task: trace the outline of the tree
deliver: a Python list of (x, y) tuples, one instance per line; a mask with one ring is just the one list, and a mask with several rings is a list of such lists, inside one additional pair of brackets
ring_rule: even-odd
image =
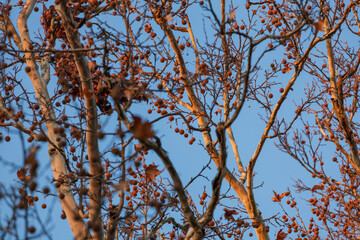
[[(62, 218), (66, 218), (76, 239), (175, 239), (240, 239), (255, 232), (258, 239), (270, 239), (270, 224), (274, 223), (276, 239), (284, 239), (288, 236), (297, 239), (356, 239), (359, 235), (359, 212), (358, 191), (360, 168), (358, 144), (358, 72), (360, 60), (358, 47), (347, 39), (359, 37), (360, 23), (357, 12), (359, 1), (265, 1), (241, 3), (236, 7), (232, 1), (136, 1), (58, 0), (54, 2), (29, 0), (16, 3), (9, 1), (0, 5), (1, 49), (2, 54), (0, 103), (2, 134), (6, 142), (12, 141), (8, 130), (15, 129), (28, 136), (28, 154), (23, 166), (16, 174), (21, 186), (17, 192), (2, 188), (2, 198), (13, 198), (11, 208), (17, 213), (30, 210), (39, 197), (52, 195), (49, 189), (38, 189), (38, 147), (47, 143), (54, 183), (63, 211)], [(282, 219), (276, 215), (264, 218), (254, 192), (255, 168), (265, 144), (275, 138), (278, 147), (300, 163), (314, 180), (309, 185), (301, 175), (295, 189), (312, 194), (308, 200), (317, 219), (301, 215), (298, 204), (299, 196), (289, 190), (281, 194), (274, 191), (274, 203), (288, 198)], [(163, 145), (169, 135), (159, 136), (154, 129), (169, 127), (186, 138), (190, 138), (189, 144), (199, 143), (193, 150), (205, 152), (212, 160), (185, 185), (172, 156)], [(242, 136), (235, 136), (234, 126), (246, 120), (246, 105), (260, 112), (264, 125), (251, 159), (243, 159), (237, 143)], [(205, 177), (212, 180), (198, 189), (202, 192), (199, 203), (187, 187), (202, 178), (210, 163), (216, 165), (217, 173)], [(4, 223), (1, 227), (3, 236), (14, 235), (16, 226)], [(33, 226), (27, 226), (26, 236), (40, 232)], [(291, 98), (296, 100), (295, 114), (286, 110), (292, 107)], [(229, 168), (231, 158), (235, 158), (237, 171)], [(311, 79), (304, 91), (298, 82)], [(230, 193), (224, 190), (224, 178), (230, 187)], [(295, 208), (298, 214), (291, 217), (291, 208)], [(333, 154), (335, 164), (327, 160)], [(336, 146), (336, 151), (329, 153), (332, 145)], [(32, 89), (28, 86), (27, 79), (31, 80)], [(16, 9), (21, 11), (15, 20)], [(35, 21), (29, 28), (29, 19)], [(151, 121), (144, 120), (149, 113)], [(231, 148), (233, 156), (227, 159)], [(340, 167), (337, 173), (332, 165)], [(203, 18), (196, 13), (201, 10)], [(220, 207), (223, 212), (216, 215)], [(25, 214), (26, 219), (34, 216)]]

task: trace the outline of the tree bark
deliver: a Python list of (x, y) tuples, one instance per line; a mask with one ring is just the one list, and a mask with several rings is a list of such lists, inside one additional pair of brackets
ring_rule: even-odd
[[(66, 180), (67, 173), (64, 156), (62, 153), (62, 148), (57, 145), (56, 137), (61, 137), (56, 133), (55, 129), (59, 127), (56, 123), (56, 116), (49, 95), (47, 88), (48, 80), (40, 76), (38, 66), (35, 61), (34, 54), (30, 52), (24, 52), (27, 66), (30, 68), (28, 75), (34, 87), (36, 95), (41, 106), (41, 110), (46, 120), (45, 125), (47, 129), (48, 146), (52, 169), (55, 181), (60, 179), (65, 179), (65, 181), (57, 190), (58, 194), (64, 194), (64, 198), (60, 199), (61, 206), (66, 216), (75, 239), (89, 239), (91, 236), (86, 225), (80, 216), (78, 207), (76, 203), (70, 187)], [(29, 35), (29, 30), (27, 25), (27, 21), (34, 7), (36, 0), (31, 0), (26, 2), (24, 7), (19, 16), (17, 26), (18, 26), (21, 43), (17, 46), (22, 50), (29, 51), (32, 42)], [(40, 66), (44, 68), (48, 66)]]
[[(89, 211), (93, 233), (93, 239), (104, 239), (103, 222), (101, 212), (102, 199), (101, 194), (101, 188), (103, 181), (103, 169), (101, 163), (97, 134), (98, 127), (97, 116), (97, 109), (93, 84), (87, 58), (83, 52), (75, 52), (74, 54), (75, 62), (80, 78), (82, 90), (84, 94), (86, 122), (86, 142), (89, 164), (89, 172), (91, 177), (89, 181), (89, 197), (90, 207)], [(67, 1), (62, 1), (61, 3), (57, 4), (55, 8), (61, 18), (61, 23), (65, 30), (66, 36), (69, 41), (72, 50), (74, 50), (82, 48), (79, 35), (76, 28), (76, 24), (69, 9), (66, 7)]]

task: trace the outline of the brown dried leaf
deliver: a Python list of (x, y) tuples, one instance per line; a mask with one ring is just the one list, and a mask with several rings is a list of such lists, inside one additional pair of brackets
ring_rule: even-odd
[(317, 22), (314, 22), (313, 24), (315, 28), (315, 29), (316, 32), (320, 31), (324, 31), (324, 20), (322, 19)]
[(118, 184), (111, 183), (111, 185), (115, 190), (120, 191), (124, 191), (125, 187), (129, 184), (128, 183), (122, 180), (120, 180)]
[(163, 171), (158, 170), (157, 167), (159, 166), (152, 164), (148, 165), (145, 169), (145, 174), (146, 178), (153, 181), (154, 179), (155, 181), (156, 176), (157, 176)]
[(114, 101), (121, 103), (123, 103), (127, 101), (127, 99), (124, 94), (124, 90), (119, 86), (115, 86), (110, 92), (110, 96), (114, 99)]
[(131, 86), (127, 87), (124, 91), (124, 93), (123, 93), (126, 98), (130, 99), (131, 98), (135, 98), (136, 100), (136, 96), (140, 94), (142, 90), (138, 87), (134, 86)]
[(234, 18), (236, 14), (236, 10), (234, 9), (227, 15), (227, 19), (228, 17), (230, 20), (234, 20), (232, 19)]
[(282, 233), (282, 229), (277, 233), (276, 240), (284, 240), (287, 236), (289, 234), (287, 234), (283, 232)]
[(155, 135), (151, 127), (151, 123), (147, 122), (142, 122), (141, 118), (135, 116), (133, 117), (134, 121), (131, 130), (135, 138), (142, 140), (147, 140), (145, 139), (153, 138)]
[(38, 146), (32, 146), (29, 151), (29, 153), (26, 159), (25, 160), (26, 165), (29, 167), (30, 171), (30, 176), (33, 178), (37, 176), (38, 160), (37, 162), (36, 155), (39, 148)]
[[(149, 101), (147, 100), (153, 97), (151, 95), (146, 93), (146, 89), (142, 87), (138, 86), (139, 85), (130, 81), (121, 81), (121, 82), (114, 86), (110, 91), (110, 95), (114, 100), (116, 102), (123, 104), (125, 103), (131, 98), (138, 101)], [(111, 80), (116, 82), (121, 80), (113, 79), (109, 79)]]
[(282, 194), (281, 196), (274, 191), (273, 190), (274, 196), (275, 197), (271, 198), (274, 202), (281, 202), (281, 198), (282, 199), (284, 195)]
[(139, 152), (143, 147), (143, 145), (141, 144), (135, 144), (134, 146), (134, 150), (137, 152)]

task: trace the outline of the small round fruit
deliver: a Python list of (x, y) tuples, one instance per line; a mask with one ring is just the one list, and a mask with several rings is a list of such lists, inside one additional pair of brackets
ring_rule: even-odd
[(98, 4), (98, 1), (96, 0), (90, 0), (88, 1), (92, 7), (93, 6), (94, 6)]
[(30, 226), (29, 228), (28, 226), (28, 232), (30, 233), (34, 233), (36, 229), (35, 228), (34, 226)]

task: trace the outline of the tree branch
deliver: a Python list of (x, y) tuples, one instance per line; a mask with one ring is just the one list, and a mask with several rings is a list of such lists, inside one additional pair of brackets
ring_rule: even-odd
[[(102, 168), (98, 143), (97, 131), (98, 127), (97, 116), (97, 110), (94, 90), (87, 58), (82, 52), (75, 52), (74, 55), (76, 66), (80, 76), (82, 91), (89, 93), (84, 95), (86, 113), (86, 140), (89, 164), (89, 172), (91, 176), (98, 176), (89, 180), (89, 186), (90, 210), (89, 210), (94, 239), (104, 239), (103, 222), (101, 214), (101, 207), (102, 201), (101, 192), (101, 188), (103, 180), (103, 168)], [(74, 26), (76, 25), (70, 10), (66, 7), (67, 1), (61, 1), (61, 3), (57, 4), (55, 8), (61, 18), (61, 22), (72, 50), (81, 49), (82, 47), (79, 36)]]

